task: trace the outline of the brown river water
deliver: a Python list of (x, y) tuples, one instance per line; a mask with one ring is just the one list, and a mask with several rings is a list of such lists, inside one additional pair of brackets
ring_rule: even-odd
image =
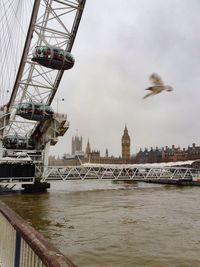
[(78, 182), (54, 183), (48, 193), (40, 194), (18, 194), (1, 195), (0, 198), (31, 224), (67, 256), (79, 267), (192, 267), (200, 267), (200, 187), (182, 187), (140, 183), (130, 184), (115, 184), (103, 181), (76, 181)]

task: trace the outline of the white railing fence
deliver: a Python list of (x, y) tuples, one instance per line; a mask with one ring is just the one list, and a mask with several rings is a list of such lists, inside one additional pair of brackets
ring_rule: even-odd
[(0, 202), (0, 267), (46, 267), (44, 266), (52, 267), (77, 267), (57, 249), (29, 224), (18, 215), (6, 205), (2, 202)]

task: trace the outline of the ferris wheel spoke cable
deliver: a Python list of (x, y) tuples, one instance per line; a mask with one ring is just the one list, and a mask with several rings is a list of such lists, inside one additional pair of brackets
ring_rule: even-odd
[(17, 72), (21, 56), (23, 49), (23, 45), (26, 37), (26, 33), (28, 26), (27, 22), (30, 18), (30, 14), (31, 6), (31, 1), (25, 1), (19, 0), (15, 1), (7, 0), (8, 1), (3, 0), (0, 5), (0, 24), (1, 28), (0, 39), (0, 45), (2, 52), (2, 56), (0, 60), (1, 78), (0, 80), (1, 84), (0, 105), (4, 105), (7, 97), (7, 100), (9, 96), (8, 91), (11, 92)]
[[(8, 24), (10, 12), (6, 12), (5, 5), (3, 5), (2, 8), (2, 10), (4, 14), (4, 16), (2, 16), (1, 25), (2, 23), (2, 29), (1, 44), (1, 48), (3, 52), (3, 57), (1, 57), (1, 68), (2, 82), (3, 80), (2, 87), (1, 102), (3, 102), (6, 88), (3, 87), (5, 87), (5, 83), (3, 79), (3, 76), (6, 76), (6, 79), (9, 80), (11, 79), (10, 73), (8, 69), (8, 66), (10, 61), (9, 52), (11, 50), (10, 33), (8, 29), (8, 31), (4, 30), (10, 25)], [(5, 75), (6, 74), (8, 75)]]
[[(8, 23), (9, 17), (8, 19), (6, 15), (5, 18), (5, 19), (3, 23), (2, 22), (3, 35), (1, 36), (1, 40), (4, 40), (1, 42), (1, 46), (3, 53), (3, 57), (1, 57), (1, 70), (2, 76), (3, 76), (5, 76), (8, 81), (11, 79), (11, 73), (9, 70), (10, 63), (11, 59), (11, 55), (14, 55), (11, 40), (10, 31), (5, 31), (4, 29), (9, 26)], [(3, 88), (7, 86), (5, 86), (5, 82), (2, 77), (2, 89), (4, 93), (6, 89), (7, 88)], [(1, 101), (5, 100), (4, 99), (4, 94), (2, 94), (2, 98)], [(5, 6), (4, 5), (3, 11), (5, 10)], [(6, 11), (5, 14), (7, 14)]]

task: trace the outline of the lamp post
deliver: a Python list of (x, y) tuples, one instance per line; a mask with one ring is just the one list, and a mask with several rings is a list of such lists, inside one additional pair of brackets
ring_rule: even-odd
[(58, 114), (58, 109), (59, 101), (64, 101), (64, 98), (55, 98), (55, 99), (57, 102), (57, 112)]

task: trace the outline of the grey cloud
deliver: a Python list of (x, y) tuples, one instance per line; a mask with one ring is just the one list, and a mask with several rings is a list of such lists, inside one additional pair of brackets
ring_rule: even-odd
[[(141, 147), (162, 146), (173, 144), (183, 146), (187, 146), (193, 142), (200, 143), (199, 136), (200, 126), (198, 119), (200, 94), (199, 89), (200, 78), (199, 74), (200, 66), (199, 46), (200, 42), (199, 31), (200, 19), (199, 15), (200, 7), (199, 1), (173, 0), (166, 1), (154, 0), (127, 1), (115, 0), (88, 0), (86, 4), (84, 14), (74, 46), (73, 53), (76, 59), (76, 64), (73, 70), (65, 73), (58, 94), (64, 96), (66, 105), (61, 106), (62, 112), (67, 112), (71, 125), (70, 129), (54, 149), (50, 150), (56, 154), (63, 154), (71, 151), (71, 137), (75, 134), (77, 128), (82, 136), (86, 145), (87, 139), (91, 139), (91, 146), (96, 149), (100, 149), (103, 155), (107, 147), (111, 154), (118, 156), (121, 152), (121, 146), (120, 142), (125, 123), (127, 123), (129, 133), (132, 139), (132, 152)], [(160, 74), (165, 82), (173, 86), (175, 91), (171, 93), (165, 93), (145, 100), (140, 100), (145, 93), (144, 89), (149, 86), (148, 76), (154, 71)]]

